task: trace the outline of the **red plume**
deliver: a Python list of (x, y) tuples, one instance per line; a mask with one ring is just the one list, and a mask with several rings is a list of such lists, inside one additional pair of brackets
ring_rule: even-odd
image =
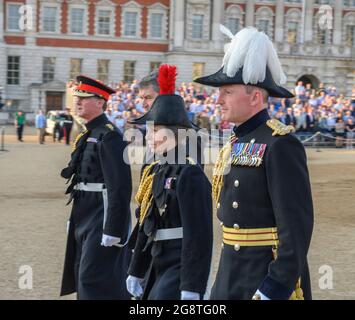
[(158, 78), (158, 82), (160, 89), (160, 94), (174, 94), (175, 92), (175, 84), (177, 73), (176, 66), (172, 65), (164, 64), (160, 66), (159, 71)]

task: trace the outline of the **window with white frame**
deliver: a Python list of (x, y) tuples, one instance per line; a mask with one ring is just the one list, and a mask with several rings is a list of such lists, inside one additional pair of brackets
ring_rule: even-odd
[(136, 37), (138, 34), (138, 12), (128, 11), (127, 10), (124, 14), (124, 36), (131, 37)]
[(22, 4), (18, 4), (8, 3), (7, 6), (7, 30), (10, 31), (20, 31), (20, 23), (19, 25), (20, 17), (21, 17), (19, 11)]
[(343, 25), (342, 30), (343, 42), (346, 46), (355, 47), (354, 40), (355, 42), (355, 36), (354, 32), (355, 28), (355, 12), (347, 12), (343, 17), (342, 21)]
[(299, 43), (298, 42), (298, 37), (299, 23), (295, 21), (289, 21), (287, 25), (287, 42), (293, 44)]
[(243, 24), (243, 15), (244, 13), (242, 8), (238, 5), (233, 4), (233, 5), (228, 6), (226, 10), (225, 17), (225, 23), (229, 30), (234, 34), (235, 34), (242, 28)]
[(348, 46), (355, 48), (355, 25), (347, 25), (346, 28), (346, 39), (345, 44)]
[(355, 7), (355, 0), (343, 0), (343, 5), (346, 7), (351, 7), (351, 6)]
[(195, 79), (202, 76), (204, 74), (205, 64), (205, 63), (198, 62), (194, 62), (192, 68), (192, 79)]
[(85, 16), (85, 9), (83, 8), (77, 8), (75, 7), (70, 9), (70, 32), (72, 33), (81, 34), (85, 33), (84, 30), (85, 20), (84, 22)]
[(20, 56), (8, 56), (7, 59), (7, 84), (10, 85), (19, 85), (20, 83)]
[(239, 31), (240, 25), (240, 20), (237, 18), (228, 18), (227, 21), (227, 26), (230, 31), (234, 34), (235, 34)]
[(259, 31), (263, 31), (266, 35), (268, 35), (271, 40), (273, 40), (273, 19), (274, 14), (272, 10), (268, 7), (261, 7), (256, 11), (255, 15), (255, 19), (256, 23), (255, 24), (259, 30)]
[(42, 31), (47, 32), (57, 32), (58, 19), (59, 17), (58, 13), (59, 11), (57, 7), (51, 6), (43, 6), (42, 11)]
[(301, 28), (300, 28), (302, 20), (302, 12), (298, 8), (294, 8), (289, 10), (288, 10), (285, 17), (285, 27), (286, 31), (284, 36), (286, 41), (287, 42), (293, 44), (299, 43), (300, 41), (300, 34)]
[(46, 83), (54, 80), (55, 74), (55, 70), (56, 58), (54, 57), (44, 57), (43, 60), (42, 73), (42, 77), (43, 83)]
[(110, 35), (111, 33), (111, 28), (112, 20), (111, 22), (112, 16), (112, 11), (110, 10), (99, 9), (97, 13), (98, 17), (97, 18), (97, 33), (100, 35)]
[(110, 60), (103, 59), (99, 59), (97, 62), (97, 79), (104, 83), (108, 83), (109, 73), (109, 64)]
[(135, 69), (136, 61), (124, 61), (124, 71), (123, 80), (126, 82), (131, 82), (134, 80), (135, 76)]
[(160, 13), (151, 13), (149, 17), (150, 17), (150, 37), (153, 38), (163, 38), (163, 30), (164, 14)]
[(70, 61), (70, 72), (69, 79), (73, 80), (74, 79), (79, 75), (82, 73), (82, 59), (80, 58), (71, 58)]
[(203, 37), (203, 31), (204, 15), (200, 14), (193, 14), (192, 17), (192, 39), (201, 40)]
[[(315, 4), (320, 5), (331, 5), (333, 4), (333, 0), (315, 0)], [(338, 1), (340, 0), (336, 0)]]
[[(121, 5), (122, 9), (121, 14), (121, 28), (123, 37), (134, 38), (141, 38), (142, 34), (141, 33), (141, 23), (143, 6), (136, 2), (132, 0), (125, 3)], [(149, 7), (148, 12), (148, 17), (150, 12), (151, 7)], [(157, 5), (153, 5), (154, 8)], [(150, 20), (148, 19), (148, 25)], [(149, 29), (148, 31), (148, 37), (149, 35)]]
[(269, 22), (270, 24), (269, 20), (265, 19), (260, 19), (258, 22), (258, 29), (266, 34), (270, 33), (269, 32)]

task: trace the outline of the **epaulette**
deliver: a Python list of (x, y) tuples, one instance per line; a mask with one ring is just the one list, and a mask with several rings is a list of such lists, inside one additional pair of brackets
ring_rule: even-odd
[(290, 125), (286, 125), (276, 119), (271, 119), (266, 122), (267, 126), (271, 128), (273, 131), (272, 136), (280, 135), (281, 136), (289, 134), (295, 132), (295, 128), (294, 127)]
[(196, 165), (196, 161), (192, 158), (190, 157), (188, 157), (186, 158), (188, 162), (187, 163), (192, 165)]
[(108, 123), (110, 124), (106, 124), (106, 127), (112, 131), (114, 131), (115, 130), (112, 124)]

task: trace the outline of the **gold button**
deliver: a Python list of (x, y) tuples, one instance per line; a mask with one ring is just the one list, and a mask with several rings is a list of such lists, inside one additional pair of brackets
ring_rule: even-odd
[(237, 189), (239, 186), (239, 181), (237, 180), (235, 180), (234, 185)]
[(239, 205), (238, 202), (233, 202), (232, 206), (233, 206), (234, 209), (237, 209)]
[(221, 208), (220, 207), (220, 203), (217, 204), (217, 209)]
[(223, 226), (223, 222), (220, 222), (220, 226)]
[(233, 227), (233, 228), (237, 230), (240, 229), (239, 225), (238, 224), (234, 224)]
[(255, 143), (255, 139), (253, 139), (255, 138), (251, 139), (250, 143), (252, 144)]
[(224, 247), (224, 243), (222, 243), (221, 246), (222, 250)]
[(240, 249), (240, 245), (239, 244), (235, 244), (234, 246), (234, 250), (237, 251), (241, 250)]

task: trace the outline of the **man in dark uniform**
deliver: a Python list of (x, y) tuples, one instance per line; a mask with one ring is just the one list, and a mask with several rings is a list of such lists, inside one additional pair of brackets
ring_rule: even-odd
[(78, 84), (73, 93), (78, 116), (86, 120), (86, 130), (76, 139), (70, 163), (61, 173), (62, 177), (72, 180), (67, 191), (74, 201), (70, 218), (67, 247), (62, 284), (61, 295), (78, 292), (78, 299), (129, 299), (129, 295), (124, 285), (131, 253), (129, 249), (125, 246), (128, 239), (130, 226), (131, 173), (130, 167), (124, 159), (124, 152), (126, 145), (120, 132), (108, 120), (103, 112), (108, 98), (115, 91), (98, 81), (84, 76), (77, 76)]
[(70, 109), (68, 106), (66, 109), (66, 112), (64, 116), (65, 118), (64, 122), (64, 126), (66, 141), (66, 145), (70, 145), (70, 136), (73, 125), (73, 118), (71, 114), (70, 113)]
[(214, 198), (217, 203), (217, 214), (223, 228), (223, 244), (217, 276), (211, 294), (211, 299), (311, 299), (311, 292), (307, 258), (313, 226), (313, 206), (305, 150), (300, 141), (291, 134), (293, 127), (287, 126), (276, 120), (270, 120), (267, 110), (268, 96), (284, 98), (291, 98), (292, 94), (279, 85), (286, 81), (276, 52), (268, 37), (254, 28), (245, 28), (234, 36), (229, 32), (224, 32), (232, 38), (232, 42), (227, 49), (221, 69), (214, 74), (196, 79), (198, 83), (221, 88), (217, 103), (221, 105), (222, 119), (236, 124), (230, 142), (221, 150), (219, 159), (216, 164), (212, 183)]

